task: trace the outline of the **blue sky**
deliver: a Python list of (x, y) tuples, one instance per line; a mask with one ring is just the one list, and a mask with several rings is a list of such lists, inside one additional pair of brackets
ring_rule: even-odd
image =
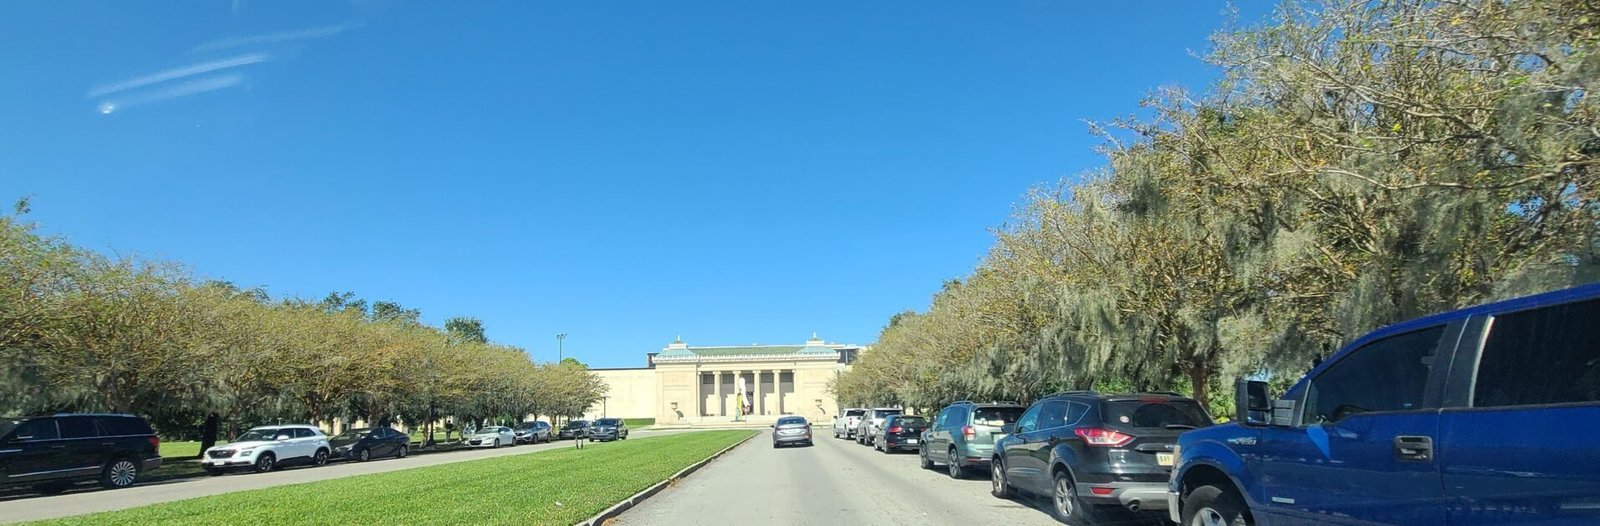
[(421, 309), (430, 324), (458, 314), (482, 318), (492, 339), (552, 360), (558, 331), (569, 333), (565, 352), (598, 367), (635, 366), (679, 334), (692, 345), (799, 342), (814, 332), (831, 341), (868, 343), (897, 310), (924, 308), (943, 280), (968, 274), (1030, 186), (1077, 175), (1102, 163), (1083, 121), (1132, 113), (1143, 95), (1161, 85), (1204, 86), (1217, 72), (1191, 56), (1225, 20), (1221, 2), (433, 2), (238, 2), (4, 2), (0, 9), (0, 201), (32, 196), (32, 220), (84, 247), (185, 263), (199, 276), (265, 287), (276, 296), (320, 297), (336, 289)]

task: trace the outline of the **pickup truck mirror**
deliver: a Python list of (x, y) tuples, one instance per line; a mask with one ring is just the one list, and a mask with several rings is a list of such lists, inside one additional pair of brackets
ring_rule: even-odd
[(1270, 425), (1273, 408), (1266, 382), (1241, 380), (1236, 383), (1236, 395), (1235, 420), (1245, 425)]

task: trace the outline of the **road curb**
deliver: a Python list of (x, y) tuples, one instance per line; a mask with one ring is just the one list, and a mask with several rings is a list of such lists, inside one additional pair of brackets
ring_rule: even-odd
[(668, 478), (645, 489), (589, 518), (576, 524), (576, 526), (601, 526), (607, 521), (614, 518), (661, 491), (671, 484), (689, 475), (732, 450), (740, 446), (759, 435), (755, 433), (725, 448), (702, 460), (684, 468)]

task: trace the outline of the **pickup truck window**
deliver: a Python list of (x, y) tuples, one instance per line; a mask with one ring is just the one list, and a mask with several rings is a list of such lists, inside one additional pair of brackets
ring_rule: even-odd
[(1302, 420), (1304, 424), (1335, 422), (1353, 414), (1382, 411), (1400, 411), (1424, 408), (1426, 385), (1444, 330), (1442, 325), (1374, 341), (1347, 354), (1310, 381)]
[(1600, 401), (1600, 346), (1593, 341), (1593, 328), (1600, 325), (1600, 299), (1496, 316), (1492, 322), (1479, 363), (1477, 380), (1474, 389), (1474, 407), (1497, 407), (1590, 402)]

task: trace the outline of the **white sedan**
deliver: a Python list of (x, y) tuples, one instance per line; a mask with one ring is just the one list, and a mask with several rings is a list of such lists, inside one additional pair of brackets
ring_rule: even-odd
[(517, 444), (515, 433), (511, 428), (502, 426), (485, 426), (485, 427), (465, 437), (465, 444), (469, 447), (485, 447), (496, 448), (502, 446), (511, 446)]

